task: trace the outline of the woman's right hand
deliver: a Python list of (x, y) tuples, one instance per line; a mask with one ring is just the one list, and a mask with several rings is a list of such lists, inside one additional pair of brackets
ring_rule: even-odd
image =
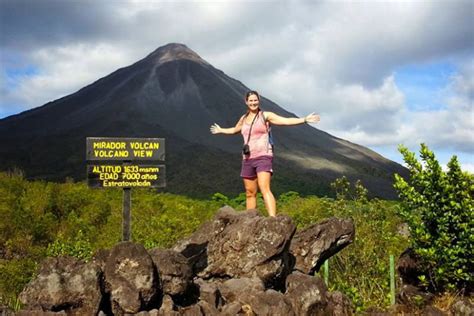
[(222, 130), (220, 126), (218, 124), (214, 123), (210, 128), (210, 132), (213, 134), (217, 134), (222, 132)]

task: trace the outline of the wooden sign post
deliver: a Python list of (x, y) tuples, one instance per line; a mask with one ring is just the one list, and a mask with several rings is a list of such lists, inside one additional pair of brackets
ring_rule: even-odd
[[(101, 137), (88, 137), (86, 140), (86, 151), (88, 186), (94, 188), (105, 188), (114, 187), (123, 188), (123, 207), (122, 240), (128, 242), (131, 238), (131, 188), (136, 187), (157, 188), (166, 186), (165, 171), (165, 165), (150, 164), (154, 162), (165, 160), (165, 140), (162, 138), (123, 138)], [(141, 164), (142, 160), (148, 164)]]

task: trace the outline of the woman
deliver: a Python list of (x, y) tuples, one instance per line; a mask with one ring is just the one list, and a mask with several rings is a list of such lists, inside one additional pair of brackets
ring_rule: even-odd
[(273, 171), (272, 167), (273, 153), (269, 130), (269, 124), (286, 126), (318, 122), (320, 119), (319, 115), (312, 113), (302, 118), (285, 118), (271, 112), (264, 112), (260, 110), (260, 95), (255, 91), (248, 91), (245, 96), (245, 101), (248, 110), (246, 114), (242, 116), (235, 126), (230, 128), (222, 128), (217, 124), (213, 124), (210, 128), (211, 134), (235, 134), (241, 132), (244, 139), (244, 144), (241, 174), (244, 183), (246, 194), (246, 209), (255, 209), (257, 204), (256, 198), (258, 188), (262, 194), (269, 216), (276, 216), (276, 204), (275, 199), (270, 189), (270, 182)]

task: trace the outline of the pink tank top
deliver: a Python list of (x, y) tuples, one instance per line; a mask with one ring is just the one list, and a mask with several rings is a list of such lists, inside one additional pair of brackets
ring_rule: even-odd
[[(264, 121), (263, 112), (259, 111), (253, 125), (249, 142), (250, 154), (251, 155), (247, 156), (243, 155), (243, 159), (249, 159), (256, 158), (262, 156), (273, 156), (273, 152), (272, 147), (269, 140), (268, 127)], [(245, 118), (242, 126), (241, 133), (244, 139), (244, 143), (247, 142), (248, 136), (250, 129), (251, 123), (247, 123)]]

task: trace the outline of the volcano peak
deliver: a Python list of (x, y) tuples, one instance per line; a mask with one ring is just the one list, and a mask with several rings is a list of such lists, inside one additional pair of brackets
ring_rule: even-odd
[(203, 59), (195, 52), (189, 48), (185, 45), (180, 43), (170, 43), (160, 47), (150, 54), (148, 57), (154, 59), (156, 63), (162, 64), (167, 62), (184, 59), (193, 61), (198, 62), (204, 64), (208, 63)]

